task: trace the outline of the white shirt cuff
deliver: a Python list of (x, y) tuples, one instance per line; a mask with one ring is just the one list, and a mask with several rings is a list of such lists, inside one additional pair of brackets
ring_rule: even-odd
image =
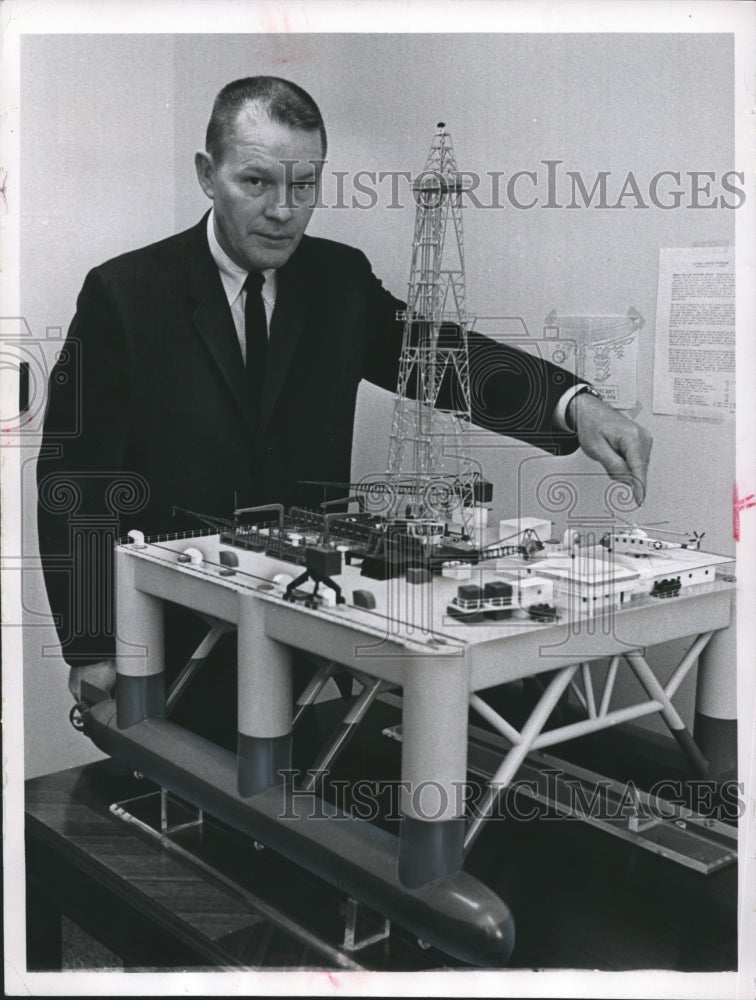
[(575, 427), (570, 425), (567, 420), (567, 408), (569, 403), (575, 395), (583, 389), (588, 387), (587, 383), (578, 383), (565, 391), (560, 398), (555, 408), (553, 418), (555, 426), (560, 430), (575, 433)]

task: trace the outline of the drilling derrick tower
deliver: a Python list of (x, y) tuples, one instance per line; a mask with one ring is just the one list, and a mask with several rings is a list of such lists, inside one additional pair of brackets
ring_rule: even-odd
[(490, 484), (484, 484), (470, 456), (465, 437), (471, 423), (471, 411), (462, 218), (462, 179), (458, 173), (450, 137), (442, 121), (437, 127), (425, 168), (413, 185), (416, 209), (412, 257), (406, 308), (399, 316), (405, 323), (389, 451), (388, 480), (392, 491), (390, 517), (408, 520), (413, 533), (437, 539), (451, 520), (458, 522), (469, 536), (474, 536), (474, 509), (481, 500), (490, 500)]

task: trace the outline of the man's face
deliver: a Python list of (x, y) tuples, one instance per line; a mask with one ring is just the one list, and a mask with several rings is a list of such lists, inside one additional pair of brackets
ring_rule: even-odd
[(322, 144), (319, 132), (294, 129), (270, 120), (258, 107), (251, 105), (241, 111), (224, 142), (222, 159), (218, 161), (203, 152), (196, 155), (195, 162), (199, 181), (205, 193), (213, 200), (216, 235), (221, 246), (234, 262), (248, 271), (282, 267), (295, 250), (307, 226), (316, 202), (323, 158)]

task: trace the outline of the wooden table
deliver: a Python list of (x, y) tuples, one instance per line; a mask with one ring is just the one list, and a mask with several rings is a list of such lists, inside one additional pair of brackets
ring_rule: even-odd
[(110, 803), (153, 792), (155, 785), (139, 779), (114, 761), (108, 760), (29, 780), (26, 785), (27, 965), (33, 971), (61, 969), (61, 915), (65, 915), (119, 956), (126, 968), (362, 968), (366, 960), (372, 968), (414, 969), (442, 963), (412, 943), (393, 935), (391, 943), (372, 947), (352, 957), (339, 947), (344, 925), (343, 900), (320, 883), (267, 850), (258, 852), (249, 841), (206, 819), (202, 835), (190, 829), (182, 839), (185, 847), (198, 853), (226, 874), (216, 877), (180, 853), (182, 838), (177, 835), (178, 850), (154, 840), (110, 812)]

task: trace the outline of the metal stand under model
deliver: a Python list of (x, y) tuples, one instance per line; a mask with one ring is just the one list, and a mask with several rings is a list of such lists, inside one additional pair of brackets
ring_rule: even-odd
[[(316, 935), (288, 916), (282, 908), (272, 906), (259, 896), (248, 891), (206, 861), (198, 850), (191, 850), (179, 843), (175, 837), (183, 831), (196, 829), (201, 839), (204, 816), (202, 810), (196, 810), (168, 793), (164, 787), (144, 795), (114, 803), (110, 807), (110, 812), (119, 819), (133, 826), (168, 850), (202, 870), (232, 890), (248, 904), (251, 918), (258, 918), (293, 937), (328, 966), (350, 970), (361, 970), (365, 967), (350, 957), (350, 953), (356, 953), (371, 944), (388, 936), (391, 924), (386, 920), (382, 932), (361, 940), (356, 939), (356, 928), (360, 913), (358, 904), (353, 900), (347, 899), (343, 942), (340, 948), (329, 942), (324, 936)], [(249, 968), (263, 968), (265, 963), (265, 945), (270, 938), (264, 935)]]

